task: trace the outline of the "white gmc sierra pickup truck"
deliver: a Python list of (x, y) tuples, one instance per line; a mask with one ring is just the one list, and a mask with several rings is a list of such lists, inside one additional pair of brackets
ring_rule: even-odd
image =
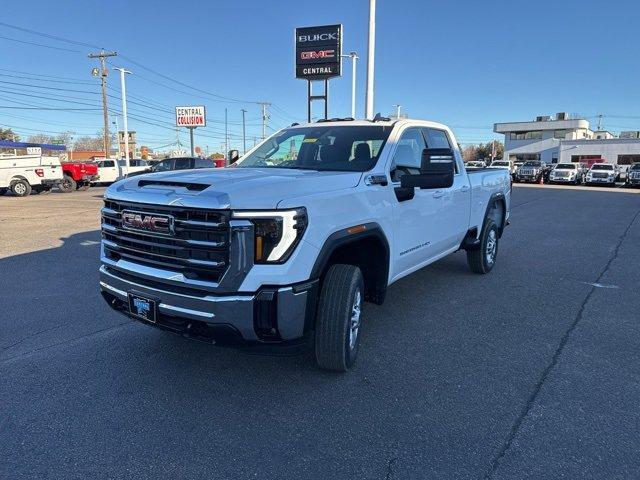
[(345, 371), (354, 363), (358, 349), (363, 301), (382, 304), (389, 284), (460, 249), (465, 249), (472, 272), (488, 273), (496, 260), (499, 240), (509, 219), (511, 184), (508, 170), (492, 169), (466, 173), (455, 137), (447, 126), (427, 121), (377, 119), (373, 121), (338, 119), (303, 125), (294, 124), (260, 143), (230, 168), (155, 173), (122, 180), (106, 190), (102, 215), (100, 290), (110, 307), (149, 325), (211, 343), (263, 350), (296, 351), (305, 346), (313, 348), (317, 365), (328, 370)]

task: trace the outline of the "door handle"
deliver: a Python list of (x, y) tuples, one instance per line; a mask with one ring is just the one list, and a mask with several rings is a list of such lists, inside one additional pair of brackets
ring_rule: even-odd
[(463, 185), (462, 187), (461, 185), (461, 191), (465, 192), (469, 190), (471, 188), (467, 185)]
[(439, 190), (433, 193), (433, 198), (439, 198), (444, 196), (445, 192), (441, 190)]

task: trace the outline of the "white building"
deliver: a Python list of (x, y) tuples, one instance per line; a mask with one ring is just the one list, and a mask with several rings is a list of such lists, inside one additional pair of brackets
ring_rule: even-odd
[[(572, 119), (565, 113), (558, 113), (553, 120), (550, 116), (538, 116), (535, 121), (498, 123), (494, 124), (494, 132), (505, 135), (505, 152), (504, 157), (514, 161), (539, 160), (546, 163), (569, 162), (583, 162), (589, 165), (600, 162), (607, 162), (623, 165), (627, 165), (640, 160), (640, 138), (617, 138), (611, 133), (604, 130), (592, 131), (587, 120), (578, 118)], [(622, 137), (632, 132), (623, 132)]]

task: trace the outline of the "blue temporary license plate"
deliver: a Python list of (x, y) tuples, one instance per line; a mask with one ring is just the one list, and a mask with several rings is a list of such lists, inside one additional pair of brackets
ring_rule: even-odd
[(155, 323), (157, 318), (157, 301), (130, 292), (128, 295), (130, 314), (143, 320)]

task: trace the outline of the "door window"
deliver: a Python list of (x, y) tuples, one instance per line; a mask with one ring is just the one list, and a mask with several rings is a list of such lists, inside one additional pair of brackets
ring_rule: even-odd
[(419, 128), (409, 128), (403, 132), (397, 144), (391, 166), (391, 178), (393, 182), (399, 182), (402, 175), (414, 175), (420, 173), (422, 153), (426, 146), (422, 132)]
[(189, 169), (192, 168), (192, 159), (188, 158), (179, 158), (175, 160), (175, 164), (174, 169), (177, 170)]
[(102, 167), (107, 168), (111, 168), (115, 167), (115, 161), (111, 160), (109, 161), (105, 161), (102, 163)]

